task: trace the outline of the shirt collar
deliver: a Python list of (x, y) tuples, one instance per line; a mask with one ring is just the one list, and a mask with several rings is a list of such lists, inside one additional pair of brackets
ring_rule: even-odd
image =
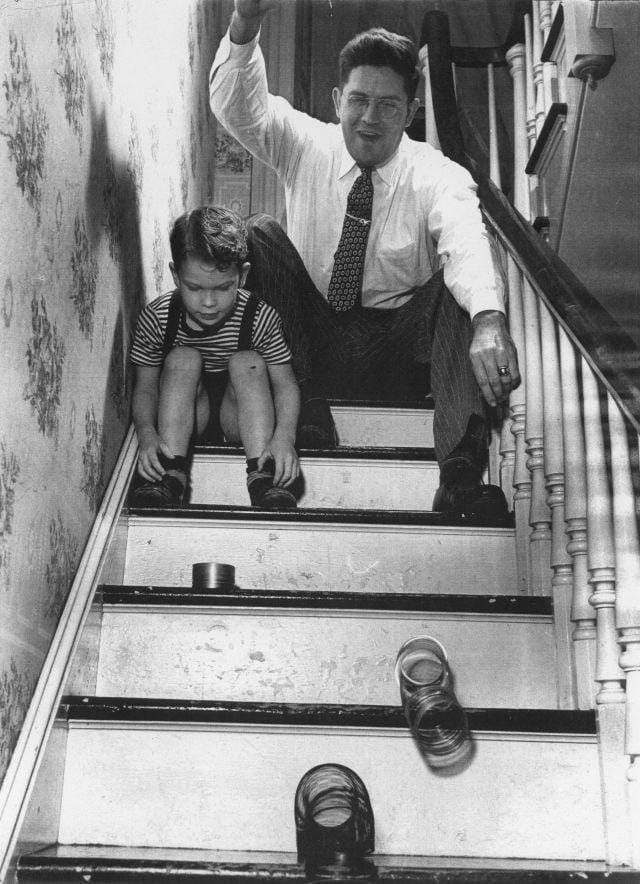
[[(405, 132), (402, 137), (399, 147), (394, 154), (383, 166), (375, 168), (375, 172), (377, 172), (381, 179), (387, 186), (391, 185), (396, 170), (400, 162), (401, 154), (405, 141), (408, 137)], [(349, 174), (357, 165), (355, 161), (348, 151), (343, 139), (342, 143), (340, 164), (338, 175), (338, 180)]]

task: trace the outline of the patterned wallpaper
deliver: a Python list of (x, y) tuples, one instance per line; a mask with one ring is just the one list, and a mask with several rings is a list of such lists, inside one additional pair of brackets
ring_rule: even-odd
[(4, 774), (90, 530), (129, 423), (131, 383), (128, 356), (135, 319), (142, 304), (170, 288), (168, 233), (173, 218), (186, 208), (214, 198), (248, 214), (251, 165), (245, 153), (215, 124), (208, 107), (207, 80), (214, 49), (230, 15), (231, 0), (14, 0), (0, 5), (0, 192), (3, 246), (0, 258), (0, 428), (0, 781)]

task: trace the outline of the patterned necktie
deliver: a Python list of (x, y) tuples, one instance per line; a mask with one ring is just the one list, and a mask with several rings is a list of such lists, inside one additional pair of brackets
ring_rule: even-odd
[(373, 187), (371, 178), (372, 167), (363, 167), (360, 175), (355, 181), (348, 195), (346, 213), (339, 243), (334, 256), (334, 266), (329, 285), (327, 299), (330, 306), (335, 312), (347, 312), (360, 302), (366, 249), (372, 215)]

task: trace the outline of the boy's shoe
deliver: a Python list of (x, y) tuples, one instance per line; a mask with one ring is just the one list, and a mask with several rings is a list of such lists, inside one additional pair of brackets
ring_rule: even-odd
[(301, 404), (296, 441), (297, 448), (332, 449), (338, 445), (337, 431), (329, 405), (326, 399), (321, 397), (314, 397), (305, 400)]
[(262, 470), (254, 470), (248, 473), (247, 480), (247, 485), (252, 506), (268, 509), (297, 509), (297, 501), (292, 492), (285, 488), (273, 486), (273, 470), (268, 462)]
[(129, 495), (129, 505), (137, 507), (174, 507), (183, 505), (186, 488), (176, 476), (165, 474), (161, 480), (155, 482), (149, 481), (142, 483), (132, 490)]

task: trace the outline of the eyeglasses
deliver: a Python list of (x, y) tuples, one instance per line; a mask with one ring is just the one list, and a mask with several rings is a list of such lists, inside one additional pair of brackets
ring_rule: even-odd
[(376, 110), (378, 115), (383, 122), (393, 122), (403, 111), (406, 111), (406, 106), (392, 99), (378, 99), (372, 98), (362, 95), (352, 95), (345, 96), (346, 106), (352, 114), (362, 115), (367, 111), (370, 105), (373, 105)]

